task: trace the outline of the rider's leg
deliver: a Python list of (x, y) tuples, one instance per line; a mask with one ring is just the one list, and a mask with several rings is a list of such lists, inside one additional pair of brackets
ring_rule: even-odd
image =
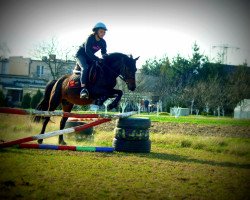
[(87, 91), (86, 85), (88, 74), (89, 66), (86, 61), (86, 58), (83, 56), (80, 55), (76, 57), (77, 61), (77, 62), (81, 69), (81, 73), (80, 80), (82, 89), (83, 88), (81, 92), (80, 93), (80, 98), (88, 98), (89, 96), (88, 89)]

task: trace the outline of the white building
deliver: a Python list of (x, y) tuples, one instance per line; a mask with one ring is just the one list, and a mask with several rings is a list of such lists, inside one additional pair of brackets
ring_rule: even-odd
[(243, 100), (235, 107), (234, 112), (234, 118), (243, 119), (250, 119), (250, 99), (245, 99)]

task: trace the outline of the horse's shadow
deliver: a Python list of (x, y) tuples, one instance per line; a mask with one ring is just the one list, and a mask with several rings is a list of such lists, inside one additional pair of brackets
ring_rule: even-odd
[[(204, 160), (192, 158), (190, 158), (187, 156), (178, 155), (174, 154), (162, 153), (153, 152), (149, 153), (133, 153), (133, 155), (140, 157), (156, 160), (157, 159), (175, 162), (186, 163), (207, 164), (206, 165), (225, 167), (237, 168), (246, 169), (250, 169), (250, 164), (240, 164), (229, 162), (221, 162), (208, 160)], [(127, 156), (127, 154), (121, 154), (119, 155)]]
[[(241, 164), (229, 162), (221, 162), (208, 160), (204, 160), (192, 158), (190, 158), (187, 156), (178, 155), (174, 154), (164, 153), (152, 152), (150, 153), (128, 153), (130, 154), (131, 154), (138, 157), (150, 159), (155, 160), (159, 159), (160, 160), (170, 161), (174, 162), (185, 163), (189, 163), (204, 164), (213, 166), (226, 167), (236, 168), (243, 169), (250, 169), (250, 164)], [(18, 151), (18, 150), (14, 148), (15, 149), (10, 148), (12, 149), (0, 149), (0, 153), (6, 153), (10, 151), (14, 151), (15, 153), (22, 154), (28, 154), (33, 155), (35, 154), (28, 151)], [(127, 153), (121, 152), (113, 154), (116, 155), (118, 157), (127, 157), (128, 155), (129, 154)], [(101, 153), (103, 157), (106, 157), (107, 155), (112, 156), (112, 154), (110, 153)]]

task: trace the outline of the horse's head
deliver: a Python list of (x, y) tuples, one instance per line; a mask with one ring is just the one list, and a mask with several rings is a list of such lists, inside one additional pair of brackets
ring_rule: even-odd
[(122, 64), (121, 68), (120, 73), (123, 78), (123, 79), (126, 83), (129, 90), (134, 91), (136, 87), (136, 80), (135, 75), (137, 70), (136, 65), (136, 61), (140, 58), (138, 57), (134, 59), (132, 56), (124, 56), (122, 59)]
[(136, 67), (136, 62), (139, 58), (140, 57), (135, 58), (134, 60), (132, 56), (130, 56), (120, 53), (111, 53), (104, 59), (105, 63), (105, 65), (109, 70), (111, 74), (115, 75), (115, 77), (121, 76), (119, 77), (123, 79), (122, 80), (126, 82), (127, 85), (129, 90), (134, 91), (136, 87), (135, 74), (137, 70)]

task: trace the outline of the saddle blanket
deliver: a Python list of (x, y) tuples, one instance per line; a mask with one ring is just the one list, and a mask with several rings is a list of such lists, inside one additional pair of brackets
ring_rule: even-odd
[[(80, 71), (78, 71), (74, 70), (73, 73), (74, 73), (71, 77), (68, 83), (68, 87), (71, 88), (81, 88), (80, 77)], [(97, 68), (93, 66), (90, 69), (88, 77), (88, 83), (93, 84), (96, 82), (97, 74)]]
[(71, 88), (81, 88), (80, 79), (80, 75), (73, 75), (69, 81), (68, 83), (68, 87)]

